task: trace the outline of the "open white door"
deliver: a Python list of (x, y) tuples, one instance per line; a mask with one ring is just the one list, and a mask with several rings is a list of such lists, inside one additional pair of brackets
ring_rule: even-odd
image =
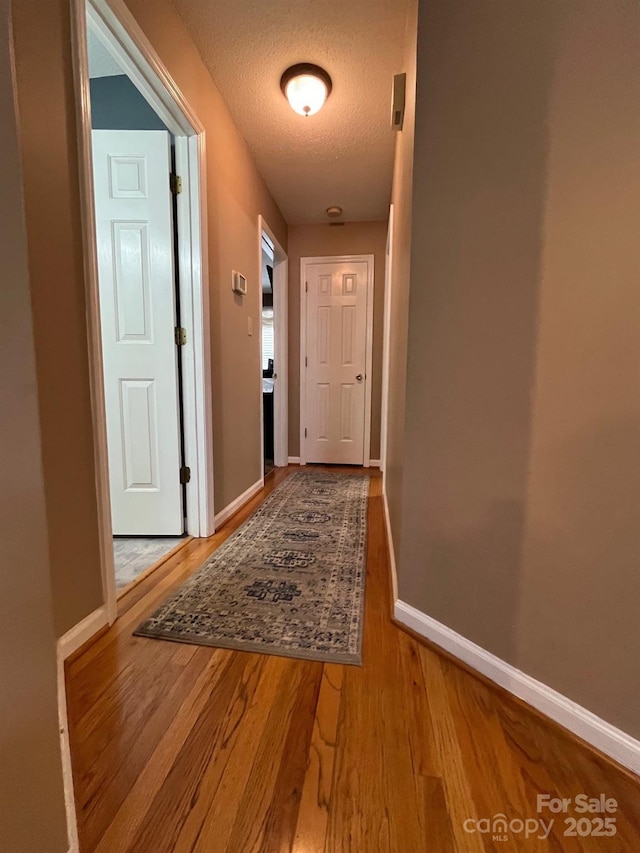
[(180, 480), (181, 454), (177, 353), (175, 338), (176, 319), (172, 211), (170, 188), (170, 140), (167, 131), (121, 131), (97, 130), (92, 132), (101, 322), (112, 520), (114, 535), (179, 535), (183, 533), (182, 486)]
[(370, 267), (366, 260), (333, 261), (318, 259), (307, 259), (304, 266), (305, 274), (306, 331), (304, 335), (306, 350), (303, 356), (303, 382), (301, 392), (304, 397), (302, 432), (302, 458), (307, 462), (362, 465), (365, 461), (365, 439), (368, 374), (367, 341), (368, 305), (370, 282)]

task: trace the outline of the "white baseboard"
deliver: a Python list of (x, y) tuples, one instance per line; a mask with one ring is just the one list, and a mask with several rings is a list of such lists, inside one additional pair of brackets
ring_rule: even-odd
[(381, 463), (381, 459), (370, 459), (369, 462), (369, 467), (381, 468), (380, 467)]
[(65, 804), (67, 824), (67, 834), (69, 846), (69, 853), (79, 853), (79, 844), (74, 794), (68, 725), (64, 663), (65, 658), (61, 649), (62, 639), (57, 642), (57, 684), (58, 714)]
[(215, 516), (215, 527), (217, 529), (234, 514), (258, 492), (264, 487), (264, 478), (262, 477), (235, 499)]
[(395, 618), (401, 623), (439, 646), (584, 740), (634, 772), (640, 775), (640, 742), (548, 686), (527, 675), (446, 626), (402, 601), (396, 599), (394, 609)]
[(62, 636), (58, 642), (58, 648), (64, 660), (94, 636), (97, 632), (108, 624), (107, 610), (106, 605), (102, 605), (86, 617)]
[(295, 464), (299, 465), (300, 463), (300, 457), (298, 456), (293, 456), (288, 457), (288, 464)]
[(398, 602), (398, 588), (397, 581), (396, 558), (390, 519), (386, 490), (383, 488), (382, 496), (383, 500), (384, 517), (388, 543), (388, 551), (390, 571), (392, 587), (392, 601)]

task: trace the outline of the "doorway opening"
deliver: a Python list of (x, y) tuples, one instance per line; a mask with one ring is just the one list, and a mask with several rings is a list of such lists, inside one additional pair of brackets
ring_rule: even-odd
[(108, 622), (115, 620), (117, 592), (178, 549), (185, 536), (209, 536), (214, 532), (210, 357), (208, 295), (206, 291), (206, 235), (203, 128), (124, 4), (102, 0), (74, 0), (74, 65), (78, 105), (84, 250), (89, 311), (88, 321), (103, 580)]
[(261, 332), (260, 345), (261, 359), (260, 368), (262, 423), (261, 449), (264, 475), (268, 474), (275, 467), (285, 467), (288, 463), (288, 319), (288, 263), (287, 256), (265, 221), (260, 216), (258, 229), (259, 237), (261, 296)]
[(274, 438), (274, 378), (275, 368), (273, 287), (274, 275), (274, 245), (263, 231), (262, 236), (261, 278), (261, 345), (263, 412), (263, 454), (264, 474), (267, 475), (275, 467)]
[(116, 587), (119, 594), (178, 545), (186, 530), (186, 505), (180, 339), (179, 260), (175, 252), (179, 241), (176, 217), (175, 138), (108, 49), (90, 23), (87, 33), (92, 135), (93, 172), (103, 373), (107, 430), (107, 450)]

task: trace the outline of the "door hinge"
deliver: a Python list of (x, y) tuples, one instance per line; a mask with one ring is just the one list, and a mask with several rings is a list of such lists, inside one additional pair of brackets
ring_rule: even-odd
[(308, 282), (305, 282), (305, 292), (308, 293)]
[(305, 428), (305, 439), (307, 436), (307, 428)]
[(178, 346), (184, 346), (187, 342), (187, 335), (185, 327), (175, 327), (174, 334), (175, 344)]
[(175, 195), (182, 193), (182, 178), (174, 173), (170, 173), (170, 188), (171, 192)]
[(305, 358), (305, 367), (308, 367), (308, 359), (306, 355)]
[(180, 468), (180, 483), (184, 485), (190, 482), (191, 476), (191, 470), (189, 466), (184, 466)]

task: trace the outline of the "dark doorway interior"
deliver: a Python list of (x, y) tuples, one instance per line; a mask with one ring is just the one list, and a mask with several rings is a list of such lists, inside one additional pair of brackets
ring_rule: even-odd
[(268, 473), (274, 468), (274, 309), (273, 286), (274, 246), (263, 232), (262, 239), (262, 258), (261, 271), (262, 293), (262, 313), (261, 324), (262, 346), (262, 377), (263, 411), (264, 474)]

